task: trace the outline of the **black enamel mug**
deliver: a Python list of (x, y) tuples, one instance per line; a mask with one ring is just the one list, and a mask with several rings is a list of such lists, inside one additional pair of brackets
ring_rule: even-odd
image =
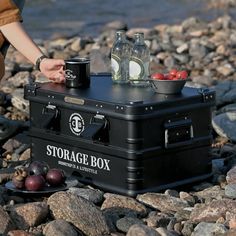
[(90, 61), (88, 58), (84, 57), (81, 57), (77, 58), (65, 60), (65, 81), (66, 87), (71, 88), (85, 88), (89, 87), (90, 83)]

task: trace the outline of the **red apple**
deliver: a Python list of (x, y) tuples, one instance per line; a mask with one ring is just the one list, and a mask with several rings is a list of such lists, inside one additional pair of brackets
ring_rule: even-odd
[(30, 191), (37, 191), (43, 189), (43, 188), (45, 185), (45, 181), (43, 177), (44, 176), (38, 175), (30, 175), (32, 176), (27, 176), (25, 180), (25, 188)]
[(176, 75), (177, 78), (180, 79), (187, 79), (188, 78), (188, 74), (187, 71), (183, 70), (182, 71), (178, 71)]
[(164, 74), (160, 73), (155, 73), (153, 74), (152, 74), (151, 78), (154, 79), (160, 80), (164, 80), (165, 79)]
[(63, 171), (60, 169), (53, 168), (55, 169), (50, 169), (47, 174), (46, 177), (46, 181), (52, 186), (59, 186), (63, 184), (65, 180), (65, 176)]
[(175, 77), (178, 71), (175, 69), (171, 69), (173, 70), (170, 70), (169, 74)]

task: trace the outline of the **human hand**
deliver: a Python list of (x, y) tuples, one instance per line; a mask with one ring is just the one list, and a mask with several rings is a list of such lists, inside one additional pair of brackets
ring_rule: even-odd
[(56, 83), (63, 83), (65, 80), (65, 74), (63, 69), (65, 64), (64, 60), (60, 59), (53, 59), (45, 58), (41, 61), (40, 66), (40, 71), (49, 79), (55, 82)]

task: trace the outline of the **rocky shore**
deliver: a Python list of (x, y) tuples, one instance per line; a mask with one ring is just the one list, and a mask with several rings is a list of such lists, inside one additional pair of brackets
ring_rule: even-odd
[(158, 71), (164, 72), (172, 68), (181, 68), (189, 70), (191, 81), (187, 86), (213, 88), (216, 92), (216, 106), (214, 107), (212, 120), (214, 140), (211, 151), (213, 167), (213, 175), (211, 179), (187, 188), (182, 188), (177, 190), (169, 189), (161, 193), (149, 193), (141, 194), (134, 198), (103, 192), (90, 186), (86, 186), (80, 183), (66, 191), (56, 193), (46, 196), (19, 195), (4, 188), (4, 183), (10, 179), (15, 169), (30, 162), (30, 141), (28, 137), (29, 104), (23, 97), (23, 86), (33, 81), (40, 82), (47, 81), (25, 58), (11, 47), (6, 58), (6, 75), (0, 83), (0, 114), (6, 118), (13, 120), (12, 126), (16, 128), (8, 140), (2, 140), (0, 179), (0, 235), (16, 236), (21, 235), (71, 236), (86, 235), (96, 236), (101, 235), (126, 236), (206, 236), (210, 235), (227, 236), (236, 235), (236, 123), (236, 22), (227, 15), (212, 22), (202, 22), (195, 18), (186, 19), (179, 25), (158, 25), (151, 29), (143, 28), (129, 29), (124, 22), (112, 22), (104, 26), (103, 32), (96, 38), (74, 36), (67, 39), (56, 34), (51, 40), (35, 40), (44, 53), (50, 57), (67, 59), (78, 56), (89, 56), (91, 60), (91, 73), (110, 72), (110, 51), (116, 30), (125, 29), (130, 40), (135, 32), (139, 31), (144, 32), (146, 41), (151, 51), (151, 73)]

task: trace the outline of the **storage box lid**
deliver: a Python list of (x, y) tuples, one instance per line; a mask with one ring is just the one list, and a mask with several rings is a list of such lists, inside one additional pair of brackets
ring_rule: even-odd
[(187, 87), (183, 88), (182, 93), (169, 95), (156, 93), (151, 86), (145, 87), (135, 87), (128, 84), (113, 84), (110, 75), (104, 74), (100, 74), (91, 76), (91, 80), (90, 87), (85, 89), (80, 89), (68, 88), (63, 84), (48, 83), (27, 85), (25, 88), (25, 98), (31, 100), (41, 100), (48, 101), (48, 103), (63, 103), (81, 106), (88, 108), (88, 107), (100, 109), (107, 109), (114, 110), (119, 113), (141, 114), (146, 113), (151, 113), (157, 110), (172, 108), (176, 108), (182, 106), (198, 104), (205, 104), (208, 106), (214, 105), (215, 101), (215, 92), (208, 89), (199, 89)]

